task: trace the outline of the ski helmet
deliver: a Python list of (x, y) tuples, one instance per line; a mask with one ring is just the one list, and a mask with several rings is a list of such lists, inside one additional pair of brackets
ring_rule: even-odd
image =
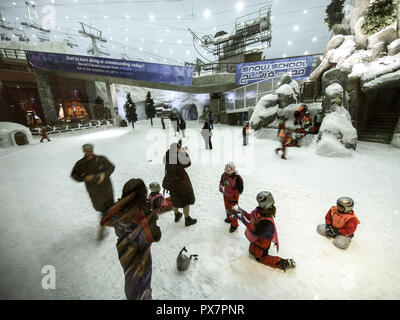
[(271, 207), (275, 202), (273, 197), (271, 193), (267, 191), (263, 191), (259, 193), (258, 193), (256, 198), (259, 205), (262, 209), (267, 209)]
[(157, 182), (153, 182), (151, 183), (150, 183), (149, 187), (151, 192), (159, 192), (161, 188), (160, 187), (159, 183)]
[(177, 267), (178, 271), (184, 271), (188, 269), (189, 267), (190, 262), (193, 256), (197, 261), (197, 255), (192, 255), (189, 257), (184, 254), (183, 253), (183, 252), (187, 252), (187, 250), (185, 246), (180, 252), (178, 255), (177, 260)]
[(352, 198), (348, 197), (339, 197), (341, 198), (337, 199), (337, 205), (341, 212), (346, 213), (348, 213), (352, 211), (353, 210), (354, 202)]
[(225, 173), (230, 174), (235, 173), (236, 171), (236, 167), (234, 163), (232, 162), (228, 162), (225, 167)]

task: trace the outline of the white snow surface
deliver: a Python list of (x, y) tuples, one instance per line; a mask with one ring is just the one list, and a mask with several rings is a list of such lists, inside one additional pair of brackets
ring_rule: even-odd
[(275, 94), (279, 95), (279, 94), (288, 96), (292, 96), (295, 100), (296, 98), (295, 93), (295, 89), (289, 84), (282, 84), (275, 92)]
[[(250, 134), (250, 145), (242, 147), (241, 128), (217, 125), (213, 137), (214, 150), (205, 150), (200, 136), (201, 124), (188, 121), (187, 138), (183, 144), (188, 144), (193, 165), (187, 170), (194, 187), (197, 202), (191, 208), (191, 216), (198, 219), (197, 225), (185, 228), (182, 221), (174, 223), (173, 213), (162, 214), (158, 222), (162, 231), (161, 241), (152, 245), (153, 268), (152, 285), (153, 299), (400, 299), (400, 189), (399, 150), (388, 145), (360, 142), (352, 157), (335, 158), (321, 157), (310, 148), (288, 148), (288, 161), (282, 160), (272, 151), (280, 144), (276, 141), (260, 140)], [(117, 167), (111, 178), (116, 198), (120, 196), (123, 185), (129, 178), (140, 177), (148, 184), (152, 181), (162, 181), (164, 170), (161, 159), (173, 135), (170, 127), (169, 140), (161, 149), (157, 144), (165, 132), (158, 127), (152, 136), (148, 136), (149, 122), (145, 121), (135, 123), (135, 128), (116, 128), (73, 136), (55, 136), (50, 143), (39, 143), (37, 138), (34, 144), (0, 150), (0, 196), (2, 209), (0, 213), (0, 273), (0, 298), (27, 299), (124, 299), (124, 278), (115, 247), (116, 237), (111, 228), (105, 240), (98, 244), (95, 240), (99, 218), (92, 206), (83, 183), (76, 183), (69, 177), (73, 164), (82, 157), (81, 144), (88, 142), (94, 143), (96, 153), (108, 157)], [(275, 198), (277, 210), (276, 221), (280, 243), (279, 256), (296, 259), (297, 268), (285, 273), (256, 262), (248, 253), (249, 242), (245, 237), (243, 224), (232, 234), (228, 232), (229, 226), (224, 222), (225, 212), (222, 197), (218, 190), (218, 184), (225, 162), (234, 160), (244, 180), (244, 191), (240, 199), (240, 206), (249, 211), (256, 207), (256, 194), (262, 190), (270, 190)], [(361, 221), (349, 248), (343, 251), (333, 246), (332, 242), (316, 233), (316, 226), (324, 222), (324, 215), (340, 196), (351, 196), (355, 201), (355, 212)], [(199, 261), (192, 262), (187, 272), (179, 273), (176, 269), (176, 257), (184, 245), (191, 254), (199, 254)], [(42, 266), (51, 265), (56, 268), (56, 290), (46, 290), (41, 288)], [(209, 163), (202, 164), (199, 159), (213, 156)], [(276, 255), (276, 248), (270, 248), (270, 254)]]
[(14, 135), (15, 133), (20, 132), (24, 133), (27, 137), (28, 143), (32, 143), (33, 141), (32, 135), (28, 127), (22, 125), (17, 123), (9, 122), (2, 122), (4, 121), (0, 122), (0, 147), (8, 147), (17, 146), (15, 142)]
[(352, 35), (348, 35), (350, 36), (345, 36), (345, 39), (341, 45), (337, 48), (331, 50), (335, 50), (329, 60), (332, 63), (334, 63), (338, 65), (341, 65), (346, 59), (347, 58), (353, 54), (356, 49), (356, 44), (354, 40), (354, 36)]
[[(351, 118), (349, 112), (342, 106), (337, 106), (335, 111), (330, 113), (325, 116), (321, 125), (320, 130), (321, 133), (328, 133), (340, 138), (344, 145), (348, 144), (352, 144), (357, 141), (357, 131), (353, 126), (351, 122)], [(340, 155), (342, 153), (341, 149), (337, 151)], [(331, 150), (329, 150), (329, 155), (331, 155)], [(318, 151), (321, 153), (322, 149)]]

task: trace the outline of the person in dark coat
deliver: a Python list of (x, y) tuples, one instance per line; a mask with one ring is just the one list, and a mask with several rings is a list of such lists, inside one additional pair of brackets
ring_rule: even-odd
[(210, 129), (213, 130), (214, 128), (214, 116), (211, 110), (209, 113), (208, 121)]
[(174, 136), (176, 136), (176, 134), (179, 130), (179, 126), (178, 119), (175, 113), (172, 113), (170, 117), (171, 124), (173, 128), (174, 132)]
[(170, 193), (173, 209), (175, 216), (175, 222), (178, 222), (182, 216), (182, 213), (178, 211), (178, 208), (183, 208), (183, 213), (185, 217), (185, 226), (189, 226), (196, 223), (197, 219), (192, 219), (189, 214), (190, 205), (195, 204), (195, 197), (192, 185), (189, 177), (185, 170), (187, 168), (191, 166), (191, 162), (189, 156), (186, 151), (186, 148), (181, 148), (181, 139), (178, 143), (172, 143), (169, 150), (166, 153), (164, 157), (165, 169), (165, 176), (163, 182), (163, 188)]
[(185, 137), (186, 124), (185, 120), (181, 117), (179, 120), (179, 127), (182, 134), (182, 137)]
[[(71, 177), (78, 182), (84, 182), (95, 210), (100, 212), (103, 217), (109, 208), (113, 205), (114, 201), (112, 184), (110, 178), (116, 167), (105, 157), (96, 155), (93, 152), (94, 148), (92, 144), (83, 144), (84, 157), (76, 162), (71, 173)], [(98, 239), (100, 240), (104, 238), (104, 227), (100, 226), (98, 234)]]
[(165, 118), (161, 117), (161, 122), (163, 130), (164, 129), (166, 129), (164, 119)]
[(212, 149), (212, 140), (211, 142), (212, 131), (207, 121), (206, 121), (203, 126), (201, 134), (204, 140), (206, 149)]
[(101, 222), (103, 226), (113, 226), (118, 239), (116, 244), (119, 259), (125, 275), (125, 295), (128, 300), (147, 300), (152, 299), (151, 279), (152, 271), (152, 261), (150, 248), (152, 243), (160, 241), (161, 237), (161, 231), (156, 222), (158, 218), (157, 214), (151, 210), (147, 202), (147, 189), (142, 179), (131, 179), (124, 184), (121, 199), (112, 206)]
[(249, 129), (249, 123), (247, 122), (245, 122), (245, 124), (243, 128), (242, 128), (243, 144), (245, 147), (248, 143)]

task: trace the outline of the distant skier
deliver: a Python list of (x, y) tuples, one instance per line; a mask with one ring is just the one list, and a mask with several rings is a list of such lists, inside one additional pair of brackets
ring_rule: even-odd
[(185, 120), (181, 117), (179, 119), (179, 126), (183, 139), (185, 136), (186, 124)]
[(294, 114), (294, 125), (300, 124), (301, 126), (304, 115), (304, 114), (308, 109), (307, 105), (306, 104), (302, 104), (298, 109), (297, 108)]
[(304, 114), (304, 116), (301, 125), (301, 131), (298, 131), (305, 134), (306, 134), (310, 133), (312, 126), (312, 121), (311, 116), (309, 111), (306, 111)]
[(277, 154), (280, 152), (278, 151), (282, 151), (282, 155), (281, 158), (286, 160), (286, 148), (289, 147), (298, 146), (296, 141), (293, 137), (293, 135), (290, 129), (286, 129), (288, 130), (284, 130), (279, 133), (279, 137), (281, 138), (281, 142), (282, 146), (280, 148), (276, 148), (275, 151), (276, 155)]
[(287, 269), (295, 268), (296, 265), (293, 259), (284, 259), (277, 256), (273, 256), (269, 255), (269, 251), (272, 241), (276, 246), (279, 252), (279, 246), (277, 230), (275, 225), (274, 218), (276, 214), (276, 208), (274, 205), (275, 201), (271, 193), (267, 191), (264, 191), (257, 194), (256, 200), (257, 198), (258, 205), (250, 214), (239, 208), (235, 208), (235, 213), (247, 227), (245, 233), (246, 238), (250, 241), (249, 252), (254, 256), (257, 261), (273, 268), (282, 269), (285, 273)]
[(245, 124), (242, 130), (243, 141), (243, 145), (246, 146), (248, 144), (249, 128), (249, 123), (247, 122), (245, 122)]
[(224, 172), (221, 177), (219, 186), (219, 190), (223, 195), (225, 209), (226, 213), (226, 217), (225, 222), (231, 224), (229, 232), (234, 232), (238, 227), (238, 222), (236, 217), (233, 211), (233, 207), (237, 205), (239, 200), (239, 195), (242, 194), (244, 187), (243, 178), (237, 173), (236, 166), (231, 162), (226, 164)]
[(166, 212), (172, 210), (172, 205), (171, 198), (169, 197), (165, 199), (163, 195), (160, 192), (161, 188), (158, 182), (152, 182), (149, 186), (151, 192), (149, 196), (148, 197), (149, 204), (152, 211), (158, 213), (158, 214)]
[(169, 149), (164, 156), (165, 170), (165, 175), (162, 186), (166, 190), (170, 193), (175, 217), (175, 222), (178, 222), (182, 216), (182, 214), (178, 209), (183, 207), (183, 213), (185, 217), (185, 226), (190, 226), (196, 223), (197, 219), (192, 219), (189, 214), (190, 206), (195, 203), (195, 197), (192, 185), (189, 177), (185, 170), (187, 168), (191, 166), (191, 162), (188, 153), (186, 152), (186, 148), (182, 148), (180, 139), (179, 143), (172, 143)]
[(317, 115), (316, 116), (315, 114), (313, 126), (311, 130), (312, 135), (313, 134), (317, 134), (318, 133), (323, 120), (323, 113), (322, 110), (318, 111)]
[(161, 238), (161, 231), (157, 224), (158, 215), (150, 210), (146, 200), (147, 196), (147, 189), (142, 179), (131, 179), (124, 184), (121, 198), (110, 209), (101, 222), (103, 226), (113, 226), (118, 239), (116, 244), (119, 259), (124, 272), (125, 280), (125, 295), (128, 300), (147, 300), (152, 299), (151, 279), (152, 271), (152, 261), (150, 247), (153, 242), (159, 242)]
[(47, 133), (47, 132), (45, 128), (46, 127), (42, 127), (40, 131), (40, 134), (42, 138), (41, 138), (40, 142), (43, 142), (44, 139), (47, 139), (48, 141), (52, 141), (48, 138)]
[(174, 132), (174, 136), (176, 136), (176, 135), (179, 130), (179, 126), (178, 119), (175, 113), (172, 113), (170, 117), (171, 125), (173, 128)]
[(282, 116), (278, 117), (279, 124), (278, 125), (278, 131), (277, 135), (279, 136), (279, 135), (281, 131), (286, 129), (286, 128), (285, 124), (287, 119), (285, 116)]
[(207, 121), (206, 121), (203, 126), (201, 133), (202, 137), (203, 137), (205, 144), (205, 148), (208, 149), (212, 149), (212, 140), (211, 142), (212, 131)]
[(353, 209), (354, 203), (353, 199), (346, 197), (342, 197), (337, 200), (337, 205), (332, 207), (325, 216), (325, 220), (326, 224), (318, 225), (317, 230), (318, 233), (329, 238), (334, 238), (333, 244), (337, 247), (341, 249), (346, 249), (348, 248), (356, 230), (357, 226), (360, 222), (358, 218), (354, 213)]
[[(93, 144), (85, 144), (82, 148), (84, 152), (84, 157), (76, 162), (71, 173), (71, 177), (78, 182), (85, 182), (85, 185), (93, 205), (94, 209), (100, 212), (103, 217), (109, 208), (113, 205), (114, 201), (112, 184), (110, 180), (110, 176), (114, 171), (115, 167), (106, 157), (95, 155), (93, 151), (94, 149)], [(102, 240), (105, 236), (104, 231), (104, 227), (100, 226), (98, 233), (98, 240)]]
[(161, 120), (162, 128), (165, 129), (166, 129), (165, 122), (164, 123), (164, 118), (162, 115)]

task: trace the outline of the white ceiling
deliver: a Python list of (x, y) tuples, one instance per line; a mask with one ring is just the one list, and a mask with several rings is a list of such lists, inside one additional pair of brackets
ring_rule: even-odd
[[(250, 0), (242, 0), (244, 7), (240, 12), (235, 8), (239, 0), (161, 0), (155, 1), (143, 0), (38, 0), (35, 3), (40, 22), (55, 22), (49, 36), (52, 41), (62, 41), (68, 34), (77, 40), (79, 47), (74, 49), (76, 54), (86, 54), (86, 50), (91, 47), (91, 41), (78, 33), (81, 29), (79, 20), (103, 30), (103, 36), (107, 41), (105, 45), (113, 58), (121, 58), (121, 53), (126, 53), (130, 60), (141, 60), (151, 62), (182, 64), (186, 61), (194, 61), (197, 57), (204, 60), (193, 47), (193, 39), (187, 28), (192, 29), (200, 36), (217, 32), (223, 30), (229, 33), (233, 31), (235, 18), (253, 12), (268, 3), (272, 3), (272, 47), (264, 51), (265, 58), (275, 58), (308, 54), (321, 53), (329, 39), (330, 34), (324, 22), (326, 7), (331, 0), (274, 0), (270, 1)], [(21, 28), (20, 22), (28, 20), (25, 0), (0, 0), (0, 7), (4, 22), (10, 26)], [(37, 30), (24, 29), (32, 43), (37, 42)], [(213, 56), (200, 49), (200, 53), (213, 61)], [(204, 16), (205, 10), (209, 10), (209, 17)]]

